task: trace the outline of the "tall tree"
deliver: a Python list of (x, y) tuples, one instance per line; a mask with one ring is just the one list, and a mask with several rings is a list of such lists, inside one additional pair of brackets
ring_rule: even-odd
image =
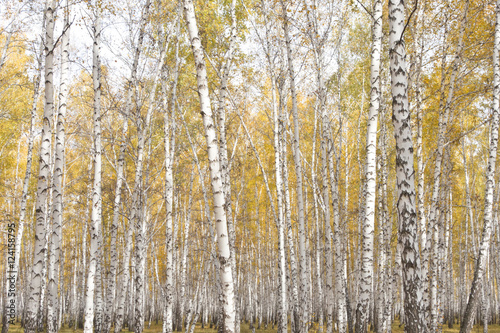
[(90, 234), (90, 253), (85, 296), (85, 314), (84, 333), (92, 333), (94, 325), (95, 305), (94, 299), (96, 288), (96, 279), (101, 277), (97, 273), (98, 270), (100, 249), (99, 244), (102, 220), (102, 170), (101, 117), (101, 62), (100, 58), (101, 40), (101, 9), (102, 3), (98, 1), (94, 4), (93, 41), (93, 53), (92, 74), (94, 95), (93, 106), (93, 170), (92, 203)]
[(42, 134), (39, 157), (39, 166), (36, 201), (35, 208), (36, 217), (35, 238), (32, 270), (29, 285), (29, 296), (27, 302), (25, 325), (25, 333), (35, 333), (37, 329), (37, 319), (42, 281), (42, 274), (44, 258), (46, 250), (46, 223), (47, 207), (46, 205), (50, 173), (50, 153), (52, 130), (54, 101), (53, 72), (54, 44), (54, 25), (56, 1), (52, 0), (48, 0), (46, 5), (45, 20), (45, 47), (44, 51), (45, 55), (45, 98), (43, 118)]
[(467, 333), (471, 331), (477, 305), (484, 280), (490, 244), (493, 221), (493, 203), (495, 184), (496, 162), (498, 142), (498, 134), (500, 105), (499, 101), (500, 95), (500, 60), (499, 56), (500, 48), (500, 0), (496, 0), (495, 17), (496, 15), (494, 46), (493, 53), (493, 98), (490, 118), (490, 127), (489, 150), (488, 162), (486, 170), (486, 184), (484, 202), (484, 214), (483, 218), (484, 222), (483, 230), (470, 293), (467, 305), (461, 325), (460, 333)]
[(58, 289), (59, 285), (59, 274), (62, 233), (63, 217), (63, 178), (65, 163), (65, 119), (67, 104), (69, 63), (69, 5), (67, 0), (64, 15), (64, 29), (61, 40), (62, 45), (61, 64), (60, 90), (59, 95), (59, 105), (57, 117), (55, 150), (53, 183), (52, 192), (53, 201), (52, 212), (52, 231), (50, 235), (50, 246), (48, 294), (47, 319), (47, 333), (59, 332), (58, 318), (57, 318), (60, 305)]
[[(39, 52), (37, 56), (37, 73), (34, 79), (33, 92), (30, 114), (30, 124), (29, 129), (25, 172), (21, 196), (20, 209), (15, 239), (14, 254), (14, 263), (9, 262), (8, 266), (10, 273), (6, 280), (8, 293), (7, 294), (6, 305), (13, 304), (12, 311), (17, 315), (18, 308), (15, 299), (18, 292), (19, 268), (22, 244), (27, 213), (29, 185), (32, 171), (33, 153), (33, 149), (35, 137), (35, 125), (37, 110), (38, 100), (40, 93), (40, 86), (43, 68), (42, 65), (44, 53), (44, 39), (42, 35), (39, 45)], [(8, 333), (11, 318), (7, 316), (7, 312), (12, 310), (5, 306), (2, 324), (2, 333)], [(42, 28), (45, 24), (45, 10), (43, 16), (43, 21)], [(11, 290), (13, 285), (14, 291)]]
[(396, 144), (396, 176), (397, 198), (397, 215), (399, 222), (398, 240), (402, 245), (401, 261), (402, 265), (404, 297), (405, 332), (411, 333), (426, 332), (426, 323), (423, 322), (422, 303), (421, 269), (417, 233), (417, 222), (415, 180), (415, 176), (413, 160), (413, 148), (407, 90), (408, 84), (406, 58), (406, 50), (404, 41), (405, 17), (404, 0), (389, 0), (388, 6), (389, 14), (389, 46), (392, 100), (394, 133)]
[[(177, 101), (177, 86), (179, 74), (180, 61), (179, 52), (179, 40), (177, 40), (175, 51), (175, 65), (171, 90), (171, 99), (169, 104), (167, 100), (167, 89), (165, 80), (162, 81), (164, 118), (164, 133), (165, 163), (165, 196), (166, 218), (166, 279), (165, 288), (166, 300), (164, 314), (163, 333), (168, 333), (172, 332), (173, 326), (173, 278), (174, 272), (173, 253), (174, 249), (173, 226), (173, 207), (174, 189), (173, 168), (175, 153), (175, 109)], [(177, 16), (176, 32), (178, 35), (180, 28), (180, 4), (179, 7), (179, 12)], [(181, 314), (181, 321), (183, 316)]]
[(146, 218), (143, 212), (147, 205), (147, 189), (144, 188), (143, 171), (144, 164), (146, 139), (151, 125), (151, 121), (155, 107), (156, 90), (165, 59), (169, 42), (168, 33), (162, 42), (162, 46), (157, 64), (155, 70), (152, 86), (147, 103), (147, 111), (144, 119), (137, 113), (138, 132), (137, 155), (134, 188), (132, 196), (132, 210), (131, 214), (132, 220), (135, 226), (135, 257), (136, 261), (135, 270), (135, 286), (136, 290), (135, 299), (135, 333), (142, 333), (145, 319), (144, 310), (146, 255), (147, 251), (146, 234)]
[(373, 13), (372, 39), (371, 54), (370, 81), (371, 86), (370, 99), (370, 105), (368, 118), (366, 148), (365, 181), (365, 185), (366, 191), (362, 239), (361, 276), (359, 286), (359, 295), (358, 306), (356, 312), (356, 333), (365, 333), (368, 329), (369, 310), (373, 287), (372, 285), (373, 277), (373, 256), (375, 221), (376, 188), (377, 134), (378, 115), (380, 104), (380, 62), (382, 38), (382, 4), (381, 0), (375, 0), (372, 13)]
[(296, 177), (296, 193), (297, 197), (299, 241), (298, 243), (299, 249), (299, 270), (300, 278), (299, 299), (300, 312), (299, 333), (307, 333), (309, 317), (307, 305), (308, 276), (307, 267), (306, 242), (306, 225), (304, 207), (303, 175), (300, 146), (299, 131), (299, 119), (298, 112), (295, 70), (294, 69), (290, 35), (289, 30), (289, 20), (287, 12), (287, 7), (284, 1), (281, 1), (283, 17), (283, 29), (285, 37), (285, 44), (287, 59), (287, 66), (290, 83), (290, 92), (292, 100), (293, 132), (293, 142), (292, 146)]
[(196, 19), (194, 7), (192, 0), (184, 0), (184, 7), (185, 17), (196, 68), (198, 93), (200, 101), (200, 111), (203, 121), (208, 153), (213, 200), (220, 268), (220, 279), (224, 300), (223, 312), (224, 326), (225, 333), (235, 333), (235, 312), (234, 295), (233, 274), (230, 262), (230, 258), (231, 254), (229, 245), (226, 215), (224, 207), (225, 201), (222, 183), (222, 175), (219, 162), (219, 149), (217, 145), (217, 136), (215, 130), (210, 98), (209, 94), (206, 67), (204, 56)]
[[(139, 25), (138, 38), (137, 42), (134, 46), (133, 58), (130, 77), (127, 87), (124, 121), (122, 133), (126, 134), (128, 130), (128, 119), (131, 115), (132, 110), (134, 106), (133, 99), (137, 99), (138, 77), (139, 58), (143, 49), (142, 45), (144, 40), (145, 31), (148, 20), (150, 1), (148, 0), (143, 6)], [(126, 296), (130, 281), (130, 276), (129, 264), (131, 256), (133, 232), (133, 227), (132, 223), (128, 223), (126, 234), (126, 243), (123, 260), (124, 266), (121, 282), (121, 287), (117, 295), (117, 304), (114, 329), (116, 333), (121, 332), (124, 320)], [(118, 182), (118, 178), (122, 178), (125, 183), (124, 174), (125, 154), (127, 146), (125, 134), (123, 140), (120, 146), (117, 175), (117, 187), (116, 192), (121, 187), (121, 183)], [(118, 221), (121, 198), (118, 194), (115, 198), (115, 202), (113, 218), (113, 229), (118, 228)]]

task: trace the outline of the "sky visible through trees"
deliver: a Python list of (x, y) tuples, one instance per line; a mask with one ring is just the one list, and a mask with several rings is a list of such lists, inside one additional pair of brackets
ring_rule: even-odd
[(277, 333), (500, 332), (500, 174), (497, 160), (500, 102), (500, 0), (115, 0), (50, 0), (18, 1), (0, 0), (0, 215), (1, 219), (0, 294), (2, 332), (96, 332)]

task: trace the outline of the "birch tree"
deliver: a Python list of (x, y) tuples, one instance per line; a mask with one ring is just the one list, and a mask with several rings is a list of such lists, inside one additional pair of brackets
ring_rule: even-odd
[(365, 183), (366, 191), (362, 240), (361, 273), (361, 277), (359, 287), (359, 295), (358, 306), (356, 312), (356, 333), (367, 333), (368, 327), (369, 303), (372, 296), (373, 264), (373, 249), (375, 222), (376, 182), (376, 173), (377, 131), (378, 115), (380, 104), (380, 63), (382, 35), (382, 1), (376, 0), (373, 7), (372, 47), (371, 52), (370, 83), (371, 83), (370, 102), (370, 106), (368, 118), (366, 148)]
[[(139, 60), (142, 49), (149, 10), (150, 1), (146, 1), (145, 5), (142, 10), (139, 26), (138, 37), (137, 42), (134, 46), (134, 53), (130, 77), (127, 87), (127, 95), (126, 99), (124, 120), (123, 127), (123, 133), (126, 133), (128, 129), (128, 119), (131, 114), (133, 106), (133, 99), (138, 97), (136, 94), (138, 82), (138, 73)], [(131, 276), (129, 271), (131, 254), (132, 249), (133, 225), (129, 222), (126, 233), (126, 244), (123, 257), (124, 269), (121, 281), (121, 290), (118, 291), (116, 315), (114, 331), (117, 333), (121, 332), (124, 320), (127, 289), (129, 286)], [(120, 144), (120, 149), (118, 165), (117, 186), (122, 184), (118, 184), (118, 176), (124, 177), (123, 172), (119, 169), (124, 167), (125, 159), (125, 153), (127, 145), (124, 137), (124, 141)], [(122, 197), (115, 197), (115, 202), (113, 219), (118, 219), (119, 211), (119, 202), (116, 201)]]
[(95, 295), (96, 278), (100, 277), (96, 273), (98, 268), (99, 254), (99, 242), (102, 220), (102, 159), (101, 128), (101, 63), (100, 59), (101, 39), (101, 3), (97, 2), (95, 8), (95, 15), (93, 27), (93, 55), (92, 74), (94, 95), (93, 108), (93, 169), (92, 204), (90, 234), (90, 254), (85, 297), (85, 314), (84, 333), (93, 333), (95, 309), (94, 299)]
[(392, 100), (394, 133), (396, 144), (396, 174), (397, 200), (397, 215), (399, 222), (399, 242), (403, 245), (401, 257), (403, 277), (405, 326), (405, 332), (414, 333), (426, 331), (426, 324), (422, 319), (422, 282), (417, 232), (417, 219), (415, 201), (416, 197), (414, 173), (412, 136), (410, 124), (410, 116), (407, 91), (408, 83), (406, 68), (406, 51), (403, 37), (405, 24), (405, 12), (403, 0), (389, 0), (389, 46)]
[(304, 202), (302, 166), (299, 137), (299, 122), (297, 102), (297, 96), (295, 80), (295, 74), (292, 55), (291, 42), (289, 34), (289, 25), (287, 13), (287, 9), (285, 3), (281, 1), (283, 13), (283, 29), (285, 37), (285, 41), (287, 60), (287, 64), (290, 83), (290, 90), (292, 101), (293, 129), (293, 153), (296, 177), (296, 190), (298, 210), (299, 247), (300, 285), (299, 291), (300, 317), (299, 332), (303, 333), (307, 332), (309, 316), (307, 309), (307, 293), (308, 285), (307, 281), (306, 235), (304, 209)]
[[(174, 267), (173, 262), (173, 243), (174, 241), (172, 232), (173, 222), (173, 190), (174, 186), (173, 173), (173, 166), (175, 154), (175, 120), (176, 95), (180, 64), (179, 51), (179, 42), (177, 39), (175, 53), (176, 60), (173, 77), (171, 100), (169, 106), (167, 100), (167, 90), (165, 80), (162, 81), (163, 93), (164, 123), (165, 171), (165, 196), (166, 218), (166, 282), (165, 286), (166, 302), (164, 312), (164, 316), (163, 333), (168, 333), (172, 332), (173, 325), (172, 321), (173, 317), (173, 271)], [(179, 33), (180, 9), (180, 4), (176, 32)]]
[(143, 205), (147, 207), (147, 200), (141, 198), (147, 193), (143, 186), (143, 169), (145, 154), (145, 144), (147, 134), (150, 128), (151, 120), (155, 105), (156, 89), (164, 62), (169, 42), (168, 34), (163, 42), (163, 46), (160, 52), (159, 59), (156, 67), (151, 90), (147, 103), (148, 107), (146, 112), (145, 119), (138, 119), (138, 133), (137, 156), (134, 189), (132, 199), (132, 220), (135, 225), (135, 229), (136, 233), (135, 237), (136, 275), (135, 285), (136, 289), (135, 302), (135, 333), (142, 333), (145, 319), (144, 310), (145, 273), (147, 245), (145, 241), (146, 237), (146, 219), (142, 213)]
[(61, 40), (62, 46), (59, 103), (56, 128), (56, 142), (54, 164), (54, 170), (52, 194), (53, 199), (52, 214), (52, 233), (49, 235), (51, 248), (50, 251), (50, 266), (48, 288), (47, 329), (48, 333), (59, 332), (57, 313), (61, 304), (58, 304), (59, 298), (58, 292), (59, 282), (59, 276), (58, 269), (60, 265), (60, 258), (62, 234), (63, 216), (63, 175), (65, 164), (65, 120), (68, 89), (67, 85), (69, 68), (69, 12), (68, 1), (66, 1), (66, 8), (64, 14), (64, 29)]
[[(445, 102), (444, 93), (444, 74), (445, 54), (442, 60), (443, 64), (442, 95), (440, 102), (440, 108), (438, 124), (437, 146), (436, 157), (433, 176), (434, 180), (431, 203), (429, 214), (429, 222), (428, 233), (432, 233), (432, 245), (429, 244), (431, 241), (430, 237), (426, 237), (427, 241), (426, 247), (423, 253), (427, 254), (432, 246), (432, 258), (429, 272), (433, 272), (432, 276), (430, 290), (430, 321), (429, 330), (433, 332), (438, 329), (438, 293), (437, 271), (439, 268), (438, 248), (439, 236), (439, 227), (438, 218), (441, 213), (439, 209), (440, 202), (439, 197), (442, 190), (440, 186), (441, 182), (441, 177), (445, 143), (445, 138), (451, 111), (451, 106), (454, 96), (455, 83), (459, 68), (459, 63), (462, 51), (468, 7), (468, 1), (466, 1), (463, 15), (461, 20), (458, 45), (452, 65), (452, 71), (450, 77), (448, 95)], [(444, 113), (440, 111), (444, 108)]]
[(45, 56), (45, 98), (41, 139), (39, 158), (39, 166), (36, 201), (35, 208), (36, 217), (35, 238), (33, 258), (33, 263), (29, 287), (29, 294), (26, 307), (25, 333), (35, 333), (37, 328), (37, 319), (42, 281), (42, 274), (44, 257), (46, 250), (46, 205), (50, 172), (50, 153), (52, 130), (54, 101), (53, 98), (53, 73), (54, 39), (55, 1), (49, 0), (46, 5), (45, 20), (45, 46), (44, 50)]
[(484, 222), (482, 234), (471, 289), (461, 325), (460, 333), (467, 333), (471, 331), (477, 304), (479, 299), (484, 279), (489, 250), (493, 219), (493, 203), (495, 184), (496, 160), (497, 155), (498, 135), (500, 105), (499, 101), (500, 91), (500, 60), (499, 56), (500, 46), (500, 0), (496, 1), (495, 15), (496, 19), (495, 24), (495, 28), (493, 56), (493, 98), (490, 119), (489, 153), (486, 171), (486, 184), (484, 202), (484, 214), (483, 218)]
[[(9, 291), (8, 296), (6, 300), (7, 304), (14, 304), (12, 311), (17, 314), (18, 306), (17, 308), (15, 298), (18, 291), (18, 286), (20, 261), (22, 242), (26, 220), (28, 199), (29, 185), (32, 170), (33, 154), (33, 149), (35, 137), (35, 125), (37, 110), (37, 106), (40, 93), (40, 86), (42, 74), (42, 64), (44, 53), (44, 39), (42, 35), (40, 39), (39, 53), (37, 56), (37, 73), (34, 79), (33, 94), (30, 113), (30, 121), (28, 138), (25, 175), (24, 175), (20, 206), (20, 210), (15, 238), (14, 255), (14, 263), (8, 265), (10, 273), (6, 280), (9, 288), (14, 284), (15, 290), (14, 292)], [(2, 333), (7, 333), (9, 329), (10, 320), (3, 320), (2, 325)], [(43, 26), (44, 28), (46, 15), (44, 10), (43, 17)], [(4, 318), (9, 319), (13, 319), (5, 315)], [(8, 307), (5, 307), (5, 313)]]
[(226, 214), (224, 208), (225, 202), (222, 184), (222, 176), (219, 161), (219, 149), (217, 145), (217, 138), (215, 130), (208, 88), (208, 84), (205, 61), (192, 0), (184, 0), (184, 12), (196, 68), (198, 93), (200, 101), (200, 112), (202, 116), (208, 152), (208, 157), (210, 168), (210, 174), (213, 198), (213, 203), (217, 236), (217, 241), (219, 256), (221, 285), (223, 293), (224, 303), (223, 309), (224, 319), (224, 329), (225, 333), (235, 333), (235, 311), (234, 296), (233, 273), (231, 268), (230, 259), (231, 255), (229, 245), (227, 227)]

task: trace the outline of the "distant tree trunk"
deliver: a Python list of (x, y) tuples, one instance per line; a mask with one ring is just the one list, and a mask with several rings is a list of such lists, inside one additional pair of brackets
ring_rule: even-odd
[(94, 38), (93, 45), (93, 69), (92, 73), (94, 94), (93, 135), (93, 167), (94, 175), (92, 195), (91, 228), (90, 233), (91, 237), (90, 246), (90, 253), (85, 300), (85, 314), (84, 333), (93, 333), (95, 307), (94, 300), (95, 294), (96, 279), (100, 275), (96, 275), (100, 258), (99, 239), (101, 230), (102, 216), (102, 156), (101, 133), (101, 64), (100, 59), (101, 37), (101, 9), (96, 6), (95, 11), (95, 21), (93, 27)]
[[(63, 209), (63, 176), (65, 160), (65, 125), (66, 103), (68, 91), (67, 85), (69, 66), (69, 8), (66, 8), (64, 15), (64, 29), (61, 41), (62, 45), (61, 66), (61, 74), (59, 98), (59, 107), (57, 116), (56, 135), (56, 142), (54, 164), (55, 162), (54, 170), (52, 194), (53, 198), (52, 215), (52, 220), (53, 226), (50, 238), (51, 249), (49, 258), (51, 270), (49, 272), (48, 292), (47, 333), (53, 333), (58, 332), (58, 320), (57, 316), (59, 309), (58, 299), (59, 273), (57, 271), (60, 265), (60, 250), (62, 235)], [(68, 0), (65, 5), (68, 6)]]
[(230, 256), (235, 254), (230, 253), (226, 215), (224, 208), (225, 204), (222, 181), (222, 175), (219, 162), (219, 152), (210, 101), (205, 61), (197, 25), (194, 8), (192, 0), (184, 0), (184, 10), (197, 73), (197, 85), (200, 102), (200, 112), (202, 116), (205, 131), (205, 135), (208, 151), (208, 159), (210, 167), (210, 173), (213, 197), (214, 214), (215, 216), (220, 267), (221, 275), (221, 284), (224, 301), (223, 313), (224, 317), (224, 329), (225, 333), (235, 333), (235, 312), (234, 295), (233, 274), (230, 262)]
[[(332, 237), (328, 169), (328, 158), (327, 153), (330, 142), (329, 133), (330, 124), (326, 102), (327, 100), (327, 90), (325, 84), (324, 56), (323, 43), (326, 36), (321, 36), (318, 27), (317, 1), (313, 0), (312, 5), (308, 6), (307, 15), (308, 25), (311, 30), (309, 36), (314, 52), (314, 58), (316, 70), (317, 88), (318, 88), (317, 97), (319, 111), (321, 119), (321, 164), (320, 171), (322, 182), (321, 191), (316, 199), (316, 190), (314, 190), (315, 204), (318, 200), (323, 203), (321, 204), (324, 220), (324, 240), (325, 246), (324, 250), (326, 278), (325, 287), (326, 327), (326, 333), (333, 333), (333, 304), (334, 300), (333, 279)], [(320, 255), (321, 249), (320, 240), (320, 229), (317, 225), (317, 255), (318, 295), (321, 299), (322, 293), (320, 271), (321, 266)], [(324, 311), (322, 302), (320, 300), (319, 315), (319, 330), (322, 330), (323, 313)], [(314, 178), (312, 184), (318, 184)]]
[(500, 65), (499, 61), (500, 41), (500, 0), (496, 0), (496, 10), (495, 8), (496, 17), (495, 34), (493, 56), (493, 97), (492, 110), (490, 124), (490, 138), (488, 163), (486, 173), (486, 185), (484, 201), (484, 225), (474, 275), (467, 305), (461, 325), (460, 333), (467, 333), (471, 331), (477, 304), (480, 295), (481, 285), (484, 279), (487, 259), (489, 250), (493, 219), (492, 208), (493, 210), (493, 199), (495, 184), (496, 161), (498, 138), (499, 117), (500, 79)]
[(135, 274), (135, 312), (134, 317), (135, 329), (135, 333), (142, 333), (144, 328), (145, 312), (144, 302), (146, 257), (147, 250), (146, 235), (146, 219), (143, 213), (143, 209), (147, 206), (146, 191), (143, 187), (143, 172), (146, 137), (150, 127), (157, 87), (161, 71), (165, 60), (169, 39), (166, 38), (161, 44), (161, 49), (153, 80), (152, 86), (148, 100), (146, 115), (144, 121), (138, 114), (138, 133), (137, 156), (134, 189), (132, 197), (132, 220), (135, 225), (135, 255), (136, 259)]
[(34, 251), (32, 271), (29, 286), (29, 296), (26, 307), (25, 329), (25, 333), (35, 333), (37, 329), (37, 318), (42, 280), (42, 274), (44, 258), (46, 250), (46, 206), (50, 169), (50, 158), (53, 112), (54, 105), (53, 96), (53, 70), (54, 42), (53, 38), (54, 30), (54, 14), (56, 3), (52, 0), (48, 0), (47, 3), (45, 20), (46, 24), (45, 29), (45, 98), (41, 144), (40, 145), (39, 169), (37, 187), (37, 193), (35, 207), (36, 218)]
[[(126, 244), (123, 257), (123, 270), (121, 282), (121, 287), (117, 295), (117, 302), (114, 332), (120, 333), (123, 326), (125, 313), (125, 302), (130, 281), (130, 261), (133, 237), (133, 227), (132, 220), (130, 220), (126, 229)], [(143, 43), (149, 10), (150, 0), (146, 1), (141, 16), (137, 43), (135, 46), (130, 80), (127, 89), (127, 98), (126, 102), (123, 129), (124, 134), (128, 129), (128, 122), (133, 106), (133, 97), (136, 90), (138, 82), (137, 75), (138, 65)], [(124, 158), (127, 145), (125, 134), (123, 140), (120, 146), (120, 152), (118, 166), (123, 166), (125, 162)], [(119, 207), (116, 202), (115, 196), (114, 216), (119, 214)], [(118, 181), (119, 174), (117, 174), (117, 187)], [(124, 177), (122, 171), (121, 176)]]
[[(445, 144), (445, 137), (448, 125), (454, 93), (455, 84), (463, 45), (463, 40), (465, 32), (468, 7), (468, 1), (466, 1), (460, 27), (459, 40), (455, 57), (452, 66), (452, 72), (450, 78), (448, 96), (444, 102), (444, 80), (445, 72), (444, 63), (445, 65), (444, 54), (442, 59), (443, 65), (443, 70), (442, 95), (440, 104), (437, 144), (437, 150), (433, 176), (434, 180), (429, 218), (429, 229), (431, 229), (432, 239), (432, 246), (429, 246), (430, 238), (427, 239), (427, 244), (423, 253), (432, 252), (431, 262), (429, 271), (432, 272), (430, 299), (430, 323), (429, 328), (431, 332), (435, 332), (438, 328), (439, 323), (438, 296), (438, 271), (440, 267), (438, 243), (439, 241), (439, 227), (438, 218), (441, 213), (439, 209), (440, 200), (439, 199), (441, 190), (441, 169), (443, 162), (443, 151)], [(444, 113), (441, 111), (444, 107)], [(443, 101), (445, 104), (443, 108)]]
[(389, 32), (390, 68), (392, 83), (391, 87), (393, 112), (392, 118), (395, 131), (396, 149), (396, 174), (397, 200), (397, 211), (399, 223), (399, 240), (403, 247), (401, 254), (404, 296), (405, 332), (410, 333), (426, 332), (426, 326), (423, 320), (422, 308), (421, 304), (422, 300), (421, 272), (419, 250), (417, 234), (417, 223), (415, 177), (413, 162), (413, 149), (407, 91), (408, 83), (406, 68), (406, 51), (403, 36), (405, 24), (405, 10), (403, 0), (389, 0)]
[(366, 191), (362, 239), (361, 274), (359, 289), (359, 298), (356, 313), (356, 333), (366, 333), (368, 329), (370, 301), (372, 297), (373, 261), (373, 250), (375, 223), (376, 179), (377, 128), (378, 120), (378, 114), (380, 106), (380, 59), (382, 39), (382, 4), (381, 0), (376, 0), (373, 9), (373, 18), (371, 56), (370, 79), (371, 86), (370, 101), (367, 130), (365, 177), (365, 185)]

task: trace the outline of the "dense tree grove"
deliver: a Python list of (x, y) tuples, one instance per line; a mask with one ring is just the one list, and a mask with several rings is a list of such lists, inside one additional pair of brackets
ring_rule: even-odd
[(294, 333), (441, 332), (454, 327), (462, 333), (500, 329), (500, 175), (497, 158), (500, 113), (500, 0), (90, 0), (0, 1), (0, 215), (1, 219), (0, 296), (2, 332), (136, 332), (202, 332), (236, 333), (262, 330)]

